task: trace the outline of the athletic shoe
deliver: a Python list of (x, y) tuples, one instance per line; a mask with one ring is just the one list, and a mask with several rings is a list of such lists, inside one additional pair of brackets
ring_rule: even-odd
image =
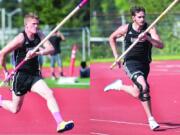
[(151, 117), (148, 119), (149, 125), (151, 130), (155, 130), (160, 127), (158, 123), (157, 123), (153, 117)]
[(70, 130), (74, 127), (74, 122), (72, 121), (66, 121), (68, 122), (62, 121), (57, 127), (57, 131), (58, 133)]
[(110, 84), (104, 88), (105, 93), (106, 92), (110, 90), (120, 90), (122, 86), (123, 85), (122, 80), (116, 80), (116, 81)]

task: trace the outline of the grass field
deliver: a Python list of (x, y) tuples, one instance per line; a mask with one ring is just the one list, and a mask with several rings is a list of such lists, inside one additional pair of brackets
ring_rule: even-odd
[(85, 88), (89, 88), (90, 86), (90, 78), (76, 78), (78, 79), (74, 82), (76, 83), (66, 83), (60, 84), (58, 79), (56, 80), (50, 78), (46, 78), (44, 79), (46, 83), (47, 83), (50, 88), (80, 88), (84, 89)]
[[(71, 60), (66, 61), (65, 59), (63, 62), (63, 67), (69, 67), (70, 63), (69, 61)], [(43, 65), (43, 67), (50, 67), (50, 61), (46, 62), (44, 62)], [(75, 65), (77, 67), (79, 67), (81, 62), (80, 60), (76, 60)], [(9, 69), (13, 68), (12, 64), (8, 63), (6, 65), (8, 69)], [(87, 66), (91, 65), (90, 64), (89, 60), (85, 61), (87, 62)], [(2, 68), (1, 66), (0, 69)], [(56, 64), (55, 66), (57, 66)]]
[[(180, 60), (180, 55), (152, 55), (152, 59), (155, 60)], [(102, 59), (93, 59), (92, 58), (91, 63), (96, 62), (114, 62), (114, 58), (104, 58)]]
[[(73, 88), (88, 89), (90, 86), (90, 78), (77, 78), (75, 82), (73, 83), (66, 83), (60, 84), (58, 79), (56, 80), (49, 78), (45, 78), (44, 80), (50, 88)], [(4, 87), (8, 87), (8, 88), (12, 87), (12, 84), (9, 85)], [(1, 80), (0, 83), (2, 82)]]

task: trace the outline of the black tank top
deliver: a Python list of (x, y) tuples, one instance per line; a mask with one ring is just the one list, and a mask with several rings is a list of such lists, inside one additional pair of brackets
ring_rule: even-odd
[[(130, 51), (125, 57), (124, 59), (125, 61), (128, 60), (137, 60), (141, 61), (145, 63), (150, 63), (151, 61), (151, 56), (152, 44), (148, 41), (147, 40), (143, 42), (138, 42)], [(145, 31), (148, 26), (146, 22), (140, 32), (135, 31), (132, 26), (132, 23), (129, 23), (128, 28), (128, 30), (125, 37), (125, 49), (126, 49), (136, 40), (138, 36), (141, 32)], [(148, 34), (149, 36), (151, 35), (149, 34)]]
[[(16, 67), (25, 57), (28, 51), (34, 49), (34, 47), (35, 47), (39, 44), (41, 40), (39, 36), (37, 35), (39, 34), (35, 34), (34, 38), (35, 39), (31, 41), (27, 36), (27, 33), (26, 35), (25, 31), (22, 32), (24, 36), (24, 42), (22, 46), (22, 47), (19, 48), (15, 50), (14, 54), (15, 62)], [(38, 73), (36, 72), (40, 70), (39, 69), (38, 56), (35, 57), (26, 61), (24, 65), (21, 66), (23, 67), (20, 67), (18, 71), (23, 71), (27, 72), (31, 74), (33, 74)]]
[(53, 54), (53, 55), (61, 53), (61, 49), (60, 45), (61, 39), (59, 36), (53, 35), (55, 36), (51, 36), (49, 39), (49, 40), (53, 46), (55, 50)]

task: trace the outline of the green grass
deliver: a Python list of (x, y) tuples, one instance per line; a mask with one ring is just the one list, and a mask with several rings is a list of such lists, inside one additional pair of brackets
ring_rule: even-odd
[[(50, 88), (73, 88), (88, 89), (90, 86), (90, 78), (77, 78), (77, 81), (73, 84), (58, 84), (58, 80), (54, 80), (50, 78), (45, 78), (44, 80)], [(9, 86), (8, 84), (8, 87), (12, 87), (12, 80)], [(0, 83), (2, 82), (1, 80)]]
[(69, 84), (60, 84), (59, 85), (58, 80), (54, 80), (50, 78), (46, 78), (44, 79), (46, 83), (47, 83), (50, 88), (81, 88), (82, 89), (91, 87), (90, 86), (90, 78), (77, 78), (77, 81), (75, 83)]
[[(154, 55), (153, 54), (152, 59), (156, 61), (165, 60), (180, 60), (180, 55)], [(91, 63), (102, 62), (102, 63), (105, 62), (114, 62), (114, 58), (104, 58), (102, 59), (93, 59), (92, 58)]]
[(158, 56), (153, 56), (152, 59), (155, 60), (180, 60), (180, 55), (156, 55)]
[[(70, 63), (70, 62), (69, 58), (68, 60), (63, 60), (63, 67), (69, 67)], [(81, 60), (76, 59), (75, 66), (78, 67), (80, 66)], [(43, 65), (43, 67), (50, 67), (50, 62), (48, 61), (49, 62), (44, 62)], [(8, 69), (9, 69), (13, 68), (12, 64), (7, 63), (6, 65)], [(90, 61), (89, 63), (89, 59), (87, 62), (87, 65), (89, 65)], [(57, 67), (57, 62), (56, 65)], [(1, 66), (0, 69), (2, 68)]]
[[(63, 60), (63, 67), (69, 67), (70, 64), (70, 60)], [(50, 67), (50, 62), (47, 62), (45, 63), (45, 62), (43, 63), (43, 67)], [(76, 60), (76, 62), (75, 62), (75, 66), (77, 66), (77, 67), (80, 66), (80, 63), (82, 61)], [(57, 63), (56, 63), (57, 64)], [(56, 66), (57, 66), (57, 65)]]
[(92, 58), (91, 63), (99, 62), (103, 62), (101, 63), (106, 62), (113, 62), (115, 60), (112, 58), (103, 58), (101, 59), (93, 59)]

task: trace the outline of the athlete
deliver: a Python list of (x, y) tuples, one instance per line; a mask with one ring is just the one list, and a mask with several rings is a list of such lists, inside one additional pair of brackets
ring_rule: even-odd
[(62, 59), (61, 59), (60, 55), (61, 51), (60, 42), (65, 40), (65, 39), (64, 35), (60, 32), (59, 31), (55, 31), (55, 33), (53, 33), (53, 34), (50, 38), (49, 40), (53, 46), (55, 50), (53, 54), (51, 54), (51, 75), (53, 79), (56, 79), (57, 78), (55, 74), (55, 65), (57, 61), (58, 66), (59, 76), (61, 76), (59, 77), (64, 76), (63, 73)]
[(159, 35), (158, 35), (155, 27), (151, 28), (149, 32), (148, 33), (144, 33), (148, 26), (145, 19), (145, 8), (136, 6), (131, 8), (132, 22), (121, 26), (110, 35), (109, 40), (110, 45), (114, 56), (117, 60), (118, 56), (116, 48), (116, 38), (118, 38), (124, 36), (125, 38), (125, 49), (126, 49), (139, 37), (139, 41), (134, 47), (124, 58), (123, 65), (124, 69), (128, 76), (132, 81), (134, 86), (122, 84), (122, 80), (118, 80), (109, 85), (105, 87), (104, 91), (115, 90), (125, 91), (127, 93), (140, 100), (146, 114), (149, 123), (150, 129), (155, 130), (159, 128), (159, 124), (158, 124), (153, 116), (152, 112), (151, 107), (150, 88), (148, 83), (147, 80), (150, 69), (151, 55), (151, 51), (152, 47), (161, 48), (164, 46), (161, 40)]
[(43, 34), (38, 28), (39, 24), (39, 20), (38, 16), (33, 13), (28, 13), (24, 18), (24, 31), (20, 33), (9, 43), (0, 51), (0, 63), (6, 70), (6, 64), (5, 59), (7, 55), (11, 52), (14, 52), (15, 64), (16, 66), (26, 57), (30, 59), (23, 65), (18, 70), (15, 74), (13, 79), (12, 96), (12, 100), (4, 100), (0, 94), (0, 107), (1, 107), (13, 113), (17, 113), (20, 110), (26, 94), (29, 91), (36, 93), (46, 100), (48, 109), (51, 113), (57, 124), (57, 132), (61, 132), (66, 131), (72, 129), (74, 125), (73, 121), (64, 121), (60, 113), (60, 111), (56, 100), (53, 94), (53, 92), (42, 79), (40, 75), (38, 59), (39, 54), (40, 55), (48, 55), (52, 53), (53, 53), (54, 49), (50, 42), (46, 41), (43, 45), (44, 50), (43, 48), (34, 53), (32, 53), (33, 48), (36, 47), (45, 36)]

